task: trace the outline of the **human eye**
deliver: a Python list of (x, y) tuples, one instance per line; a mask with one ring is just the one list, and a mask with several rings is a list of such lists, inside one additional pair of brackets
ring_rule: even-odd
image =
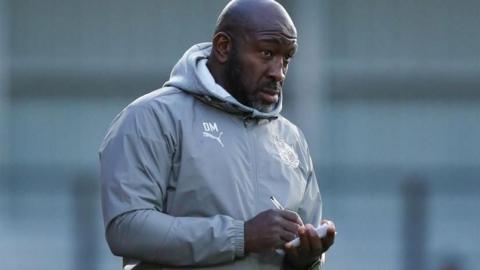
[(286, 54), (285, 53), (284, 59), (284, 61), (286, 64), (291, 63), (289, 62), (293, 59), (296, 52), (296, 48), (295, 48), (291, 50)]
[(267, 58), (271, 58), (273, 56), (273, 52), (270, 50), (261, 50), (261, 52), (260, 52), (263, 57)]
[(292, 55), (286, 55), (288, 56), (284, 56), (284, 64), (285, 66), (289, 64), (293, 57)]

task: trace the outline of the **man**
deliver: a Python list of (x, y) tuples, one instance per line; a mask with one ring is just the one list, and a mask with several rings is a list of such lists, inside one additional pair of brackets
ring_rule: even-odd
[[(198, 44), (189, 49), (174, 67), (169, 81), (160, 89), (140, 98), (128, 106), (116, 117), (100, 149), (102, 188), (102, 204), (107, 240), (113, 253), (124, 257), (124, 269), (163, 269), (181, 267), (232, 269), (307, 269), (321, 266), (322, 255), (334, 243), (335, 227), (331, 221), (321, 221), (321, 199), (307, 145), (300, 130), (279, 114), (282, 107), (282, 87), (289, 62), (297, 48), (297, 34), (293, 23), (284, 8), (272, 0), (237, 0), (229, 3), (219, 17), (212, 43)], [(321, 223), (328, 223), (327, 235), (322, 239), (314, 229)], [(270, 196), (275, 196), (287, 210), (273, 209)], [(286, 243), (298, 236), (301, 241), (299, 248)]]

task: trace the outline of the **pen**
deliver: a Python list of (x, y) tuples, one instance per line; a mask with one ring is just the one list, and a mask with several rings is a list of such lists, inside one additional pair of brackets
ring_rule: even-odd
[[(327, 232), (328, 225), (327, 224), (323, 224), (321, 225), (315, 229), (318, 235), (322, 238), (326, 236)], [(280, 210), (285, 210), (285, 209), (278, 201), (275, 197), (275, 196), (272, 195), (270, 198), (271, 201), (275, 207), (276, 208)], [(296, 247), (300, 246), (300, 240), (298, 237), (293, 240), (286, 244), (294, 247)], [(281, 253), (284, 251), (280, 250), (277, 250), (277, 253)], [(335, 232), (335, 236), (337, 233), (338, 232)]]
[(280, 210), (285, 210), (285, 208), (280, 204), (276, 198), (272, 195), (270, 198), (270, 199), (275, 207)]
[[(272, 195), (271, 197), (270, 195), (270, 199), (273, 204), (274, 205), (276, 209), (282, 210), (286, 210), (285, 209), (276, 198)], [(281, 255), (285, 255), (285, 252), (281, 249), (275, 249), (276, 253)]]

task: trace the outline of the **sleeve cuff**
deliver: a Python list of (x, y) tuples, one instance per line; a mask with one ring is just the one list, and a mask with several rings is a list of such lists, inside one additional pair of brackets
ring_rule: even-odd
[(233, 223), (233, 244), (235, 251), (235, 257), (244, 257), (245, 254), (244, 249), (244, 222), (239, 220), (234, 220)]

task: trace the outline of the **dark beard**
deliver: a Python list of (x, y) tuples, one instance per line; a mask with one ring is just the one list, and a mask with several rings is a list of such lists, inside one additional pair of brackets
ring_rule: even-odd
[[(249, 94), (253, 95), (256, 93), (248, 93), (247, 88), (243, 82), (244, 73), (243, 71), (242, 64), (240, 63), (238, 51), (234, 43), (230, 52), (228, 61), (225, 68), (225, 78), (227, 79), (228, 91), (236, 100), (245, 105), (258, 110), (259, 111), (267, 113), (272, 111), (275, 106), (271, 105), (264, 104), (259, 101), (251, 100), (247, 98)], [(274, 82), (268, 85), (271, 89), (278, 87)]]
[(231, 95), (237, 99), (241, 103), (245, 105), (249, 105), (245, 94), (243, 89), (245, 89), (242, 80), (243, 71), (240, 63), (238, 55), (238, 51), (236, 47), (234, 43), (229, 54), (229, 58), (225, 68), (225, 77), (227, 80), (228, 89)]

